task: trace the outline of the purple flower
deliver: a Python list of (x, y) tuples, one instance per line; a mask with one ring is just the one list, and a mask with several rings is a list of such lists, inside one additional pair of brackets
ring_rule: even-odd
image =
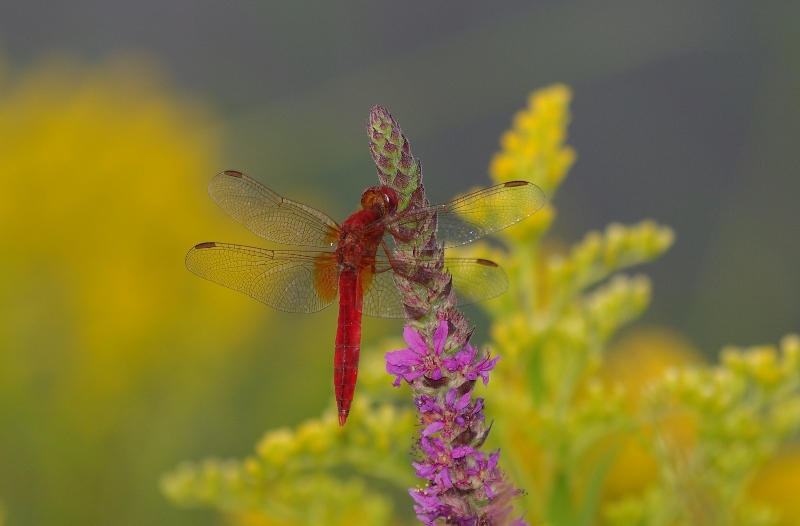
[(451, 470), (459, 468), (459, 463), (463, 463), (465, 459), (475, 454), (475, 450), (469, 446), (460, 446), (452, 448), (439, 438), (422, 437), (419, 443), (420, 449), (423, 454), (421, 461), (413, 463), (417, 476), (428, 479), (437, 485), (446, 488), (454, 487), (451, 476)]
[(502, 474), (497, 467), (499, 456), (499, 449), (489, 455), (488, 458), (482, 457), (477, 460), (475, 468), (471, 473), (483, 483), (483, 488), (486, 494), (486, 498), (491, 499), (498, 495), (492, 488), (493, 483), (503, 482)]
[(477, 361), (475, 361), (477, 350), (467, 343), (464, 348), (457, 352), (454, 357), (441, 361), (448, 371), (453, 372), (457, 372), (469, 380), (475, 380), (479, 377), (482, 378), (484, 385), (488, 385), (489, 378), (488, 374), (494, 367), (500, 356), (490, 359), (487, 352)]
[(433, 354), (421, 334), (407, 326), (404, 330), (404, 338), (409, 347), (404, 349), (387, 352), (385, 356), (387, 373), (398, 375), (392, 385), (398, 387), (403, 379), (410, 383), (423, 375), (435, 380), (442, 379), (441, 356), (447, 337), (447, 321), (442, 320), (436, 329), (433, 338)]
[(438, 517), (447, 516), (450, 512), (450, 507), (442, 502), (438, 494), (439, 487), (428, 487), (424, 488), (409, 489), (409, 493), (416, 502), (414, 509), (417, 514), (418, 519), (427, 526), (436, 526), (435, 521)]
[(453, 388), (449, 390), (445, 396), (444, 405), (439, 404), (436, 398), (424, 394), (414, 400), (422, 416), (420, 421), (425, 427), (422, 432), (422, 436), (428, 436), (441, 431), (444, 438), (454, 438), (470, 427), (475, 417), (483, 422), (483, 399), (478, 399), (471, 404), (471, 392), (468, 391), (459, 397), (457, 389)]

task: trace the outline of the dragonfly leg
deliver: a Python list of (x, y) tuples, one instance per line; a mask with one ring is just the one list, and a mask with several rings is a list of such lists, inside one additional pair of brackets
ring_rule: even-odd
[[(385, 242), (386, 241), (381, 240), (381, 245), (388, 259), (391, 268), (395, 273), (397, 275), (405, 279), (416, 283), (421, 285), (425, 285), (425, 281), (418, 277), (413, 276), (404, 272), (399, 269), (400, 265), (392, 256)], [(374, 273), (383, 272), (389, 270), (388, 268), (386, 269), (377, 270), (373, 269)]]
[(409, 242), (414, 239), (414, 235), (407, 235), (407, 236), (402, 234), (398, 231), (392, 228), (389, 232), (393, 237), (403, 242)]
[(393, 236), (394, 238), (403, 242), (409, 242), (413, 240), (417, 232), (407, 235), (401, 234), (397, 227), (397, 223), (409, 213), (413, 209), (407, 208), (406, 209), (393, 215), (392, 218), (394, 224), (390, 224), (387, 229), (387, 233)]

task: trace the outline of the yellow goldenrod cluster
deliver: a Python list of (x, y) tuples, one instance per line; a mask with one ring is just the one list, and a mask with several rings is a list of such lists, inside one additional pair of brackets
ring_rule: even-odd
[(558, 84), (532, 93), (528, 101), (528, 108), (517, 113), (514, 118), (512, 129), (504, 133), (500, 141), (503, 150), (495, 155), (490, 166), (490, 175), (493, 181), (500, 183), (515, 180), (528, 180), (534, 182), (542, 188), (549, 197), (559, 185), (576, 158), (573, 149), (564, 145), (567, 133), (567, 126), (570, 119), (569, 106), (572, 96), (571, 91), (567, 86)]
[(251, 520), (254, 513), (291, 524), (314, 525), (387, 524), (391, 517), (392, 503), (386, 497), (368, 486), (363, 478), (352, 476), (345, 478), (333, 475), (329, 470), (347, 468), (362, 476), (401, 486), (413, 484), (415, 479), (406, 459), (414, 422), (412, 412), (407, 408), (396, 408), (393, 404), (372, 404), (367, 395), (360, 395), (354, 402), (353, 411), (346, 428), (338, 428), (336, 411), (332, 408), (319, 419), (305, 422), (295, 431), (283, 429), (268, 432), (256, 446), (256, 455), (241, 461), (209, 459), (197, 465), (187, 463), (162, 478), (162, 490), (173, 500), (183, 505), (210, 505), (226, 511), (249, 512), (241, 520)]
[(487, 412), (496, 419), (490, 441), (504, 450), (511, 475), (527, 492), (521, 507), (530, 510), (526, 519), (533, 524), (593, 525), (605, 492), (604, 482), (636, 424), (626, 405), (625, 390), (618, 384), (607, 385), (597, 377), (607, 343), (620, 327), (639, 317), (650, 301), (650, 281), (644, 276), (613, 275), (618, 271), (659, 257), (673, 242), (672, 230), (647, 220), (635, 226), (611, 225), (602, 233), (591, 233), (569, 251), (540, 242), (556, 213), (551, 201), (575, 155), (564, 143), (568, 121), (569, 89), (559, 85), (532, 94), (528, 109), (515, 116), (513, 129), (505, 134), (501, 142), (503, 149), (493, 160), (491, 172), (495, 180), (529, 179), (544, 189), (549, 201), (543, 219), (523, 222), (499, 234), (508, 251), (481, 245), (464, 250), (470, 257), (482, 257), (500, 262), (509, 275), (510, 293), (482, 305), (491, 317), (492, 346), (501, 355), (494, 390), (487, 398)]
[(548, 200), (543, 209), (523, 222), (524, 228), (508, 229), (506, 236), (515, 236), (521, 241), (543, 233), (549, 228), (554, 218), (554, 210), (551, 203), (556, 190), (575, 160), (575, 151), (565, 144), (567, 126), (570, 120), (569, 106), (572, 96), (571, 91), (567, 86), (559, 84), (533, 92), (528, 99), (528, 107), (515, 115), (512, 129), (504, 133), (500, 140), (502, 149), (492, 159), (489, 170), (490, 177), (496, 184), (520, 179), (530, 181), (542, 188)]

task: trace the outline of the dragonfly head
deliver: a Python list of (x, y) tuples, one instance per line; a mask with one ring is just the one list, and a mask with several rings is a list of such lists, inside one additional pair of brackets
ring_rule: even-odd
[(396, 192), (392, 189), (384, 185), (385, 186), (375, 186), (367, 188), (362, 194), (361, 201), (361, 206), (363, 210), (373, 209), (377, 211), (384, 217), (395, 212), (397, 207), (398, 199)]

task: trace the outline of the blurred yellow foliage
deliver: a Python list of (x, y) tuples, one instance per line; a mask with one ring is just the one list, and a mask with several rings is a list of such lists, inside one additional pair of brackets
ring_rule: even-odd
[(300, 526), (298, 523), (281, 521), (272, 517), (256, 512), (243, 512), (228, 515), (224, 515), (224, 524), (227, 526)]
[[(0, 447), (10, 454), (23, 455), (20, 465), (36, 488), (38, 514), (47, 514), (47, 503), (60, 508), (60, 524), (69, 520), (71, 506), (80, 517), (79, 502), (98, 498), (97, 484), (109, 492), (114, 485), (106, 475), (90, 483), (78, 477), (77, 470), (97, 477), (98, 471), (118, 469), (111, 462), (95, 466), (104, 453), (98, 449), (113, 432), (122, 440), (139, 441), (147, 418), (131, 425), (145, 410), (153, 385), (175, 384), (174, 396), (190, 399), (204, 389), (203, 377), (180, 373), (186, 367), (214, 368), (240, 339), (248, 338), (256, 309), (225, 289), (204, 285), (183, 268), (184, 253), (204, 236), (237, 232), (235, 222), (221, 222), (205, 192), (206, 181), (220, 168), (219, 135), (211, 113), (179, 92), (171, 93), (148, 62), (131, 56), (113, 59), (98, 67), (87, 67), (64, 57), (54, 57), (13, 79), (0, 70), (0, 152), (4, 173), (0, 204), (0, 409), (5, 417)], [(44, 515), (34, 515), (33, 523), (55, 523)], [(21, 473), (3, 473), (8, 483)], [(119, 437), (128, 424), (133, 436)], [(16, 489), (24, 492), (25, 476)]]
[(767, 505), (774, 510), (779, 517), (778, 526), (800, 526), (800, 500), (797, 493), (800, 489), (800, 447), (796, 446), (783, 452), (771, 460), (757, 472), (750, 485), (749, 495), (754, 501)]
[[(627, 410), (632, 416), (638, 410), (642, 394), (649, 384), (661, 378), (669, 368), (701, 363), (699, 354), (684, 338), (675, 332), (665, 328), (650, 327), (633, 330), (614, 343), (609, 349), (599, 370), (599, 378), (610, 386), (621, 386), (628, 395), (623, 399)], [(633, 493), (640, 494), (657, 481), (658, 473), (657, 461), (644, 441), (645, 437), (630, 435), (623, 438), (622, 446), (606, 477), (603, 495), (610, 500)], [(660, 430), (678, 443), (685, 445), (694, 441), (694, 423), (689, 417), (673, 417), (663, 424), (667, 429)]]
[[(3, 259), (14, 279), (10, 303), (30, 302), (30, 286), (43, 289), (42, 303), (56, 304), (74, 328), (67, 341), (52, 342), (66, 352), (60, 410), (81, 412), (92, 411), (93, 402), (128, 391), (152, 361), (173, 360), (151, 343), (166, 336), (188, 321), (198, 325), (212, 318), (240, 329), (245, 313), (218, 293), (220, 303), (190, 301), (199, 289), (182, 268), (183, 253), (197, 240), (197, 232), (214, 231), (206, 200), (197, 198), (210, 172), (220, 163), (216, 157), (217, 139), (208, 116), (199, 107), (173, 99), (148, 78), (152, 75), (144, 65), (121, 61), (92, 72), (81, 71), (79, 65), (53, 61), (29, 73), (13, 85), (0, 104), (0, 121), (11, 124), (0, 128), (0, 153), (7, 175), (0, 205), (0, 239), (5, 249)], [(31, 316), (15, 324), (46, 331), (55, 319), (17, 311), (17, 316)], [(73, 405), (73, 395), (82, 396), (82, 406)]]
[(669, 368), (701, 363), (699, 354), (684, 337), (672, 330), (660, 327), (646, 327), (631, 330), (610, 346), (598, 374), (606, 383), (620, 383), (629, 395), (626, 399), (626, 407), (632, 412), (637, 409), (643, 391), (651, 382), (662, 377)]

